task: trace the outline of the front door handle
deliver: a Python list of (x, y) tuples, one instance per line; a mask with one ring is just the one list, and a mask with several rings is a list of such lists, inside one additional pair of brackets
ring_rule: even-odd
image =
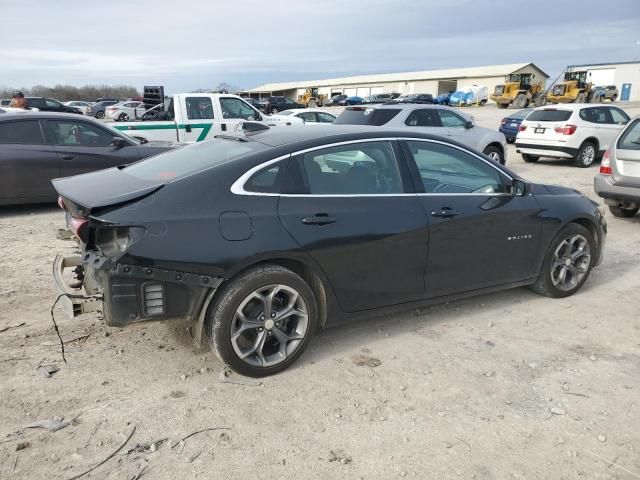
[(68, 156), (63, 156), (62, 159), (65, 160), (73, 160), (74, 158), (73, 156), (67, 155)]
[(192, 128), (190, 124), (186, 124), (185, 126), (185, 130), (187, 133), (191, 133), (192, 129)]
[(448, 218), (456, 216), (460, 214), (461, 213), (448, 207), (442, 207), (441, 209), (437, 210), (431, 212), (431, 215), (435, 217)]
[(336, 221), (336, 217), (332, 217), (325, 213), (320, 213), (315, 215), (303, 218), (301, 220), (303, 224), (308, 225), (325, 225), (337, 222)]

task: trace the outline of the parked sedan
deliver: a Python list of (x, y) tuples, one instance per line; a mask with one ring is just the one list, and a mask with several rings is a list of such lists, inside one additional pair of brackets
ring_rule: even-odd
[(612, 214), (618, 217), (634, 217), (640, 209), (640, 117), (635, 117), (627, 126), (604, 154), (601, 164), (599, 173), (594, 180), (595, 192), (604, 199)]
[(486, 128), (476, 126), (473, 117), (453, 108), (433, 105), (409, 104), (387, 104), (367, 108), (363, 106), (347, 107), (338, 117), (334, 123), (338, 125), (358, 125), (381, 126), (402, 129), (412, 133), (416, 131), (449, 137), (483, 153), (496, 162), (505, 163), (506, 140), (503, 134)]
[(330, 125), (336, 120), (336, 116), (320, 109), (310, 108), (302, 109), (288, 110), (278, 113), (281, 115), (295, 117), (302, 119), (306, 125)]
[(108, 126), (87, 118), (62, 114), (33, 112), (26, 111), (22, 113), (8, 113), (0, 116), (0, 205), (51, 202), (56, 200), (57, 196), (51, 184), (53, 178), (78, 174), (129, 163), (169, 150), (176, 146), (166, 143), (143, 144)]
[(134, 119), (142, 118), (145, 112), (144, 103), (139, 101), (126, 101), (124, 102), (120, 102), (105, 108), (105, 118), (117, 121), (127, 121)]
[(605, 100), (610, 100), (611, 102), (615, 102), (618, 96), (618, 88), (614, 85), (610, 85), (608, 86), (598, 86), (594, 87), (591, 93), (590, 98), (590, 103), (597, 103), (602, 102)]
[(102, 100), (104, 101), (99, 101), (93, 104), (88, 108), (87, 115), (100, 119), (104, 118), (106, 109), (109, 106), (114, 105), (120, 102), (117, 100)]
[(79, 109), (82, 113), (86, 115), (90, 106), (93, 105), (89, 102), (83, 101), (67, 101), (69, 102), (64, 102), (64, 105), (71, 107), (73, 107)]
[[(77, 295), (63, 299), (70, 314), (98, 308), (108, 324), (120, 327), (143, 320), (191, 319), (191, 332), (197, 342), (208, 344), (222, 361), (243, 375), (260, 376), (274, 374), (295, 362), (318, 329), (352, 318), (370, 316), (376, 311), (409, 308), (524, 285), (548, 297), (565, 297), (579, 290), (601, 258), (606, 236), (606, 224), (597, 204), (572, 189), (531, 183), (476, 151), (442, 137), (403, 130), (345, 127), (338, 129), (301, 128), (257, 133), (242, 140), (221, 138), (157, 156), (132, 165), (54, 181), (70, 227), (81, 241), (81, 255), (56, 258), (55, 283), (62, 293)], [(63, 279), (64, 268), (79, 265), (84, 290), (72, 290)], [(89, 300), (77, 296), (96, 295)]]
[(363, 98), (358, 96), (349, 96), (338, 102), (338, 105), (344, 106), (355, 105), (359, 105), (363, 103)]
[(335, 95), (325, 102), (324, 101), (324, 106), (336, 106), (340, 105), (340, 102), (347, 99), (347, 95), (338, 94), (340, 95)]
[(504, 134), (507, 142), (511, 143), (515, 142), (518, 132), (521, 123), (533, 109), (529, 108), (520, 110), (509, 115), (501, 120), (501, 124), (498, 131)]

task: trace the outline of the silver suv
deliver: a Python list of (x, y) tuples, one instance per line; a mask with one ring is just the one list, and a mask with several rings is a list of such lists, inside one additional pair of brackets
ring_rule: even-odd
[(412, 130), (442, 136), (454, 140), (486, 155), (493, 160), (505, 164), (506, 138), (502, 133), (476, 126), (471, 116), (456, 109), (443, 106), (407, 103), (395, 103), (369, 107), (357, 106), (347, 107), (335, 120), (334, 125), (346, 124), (355, 125), (383, 126), (396, 129)]
[(621, 217), (632, 217), (640, 210), (640, 117), (636, 117), (631, 121), (612, 144), (602, 159), (599, 173), (594, 179), (594, 188), (596, 193), (603, 198), (614, 216)]

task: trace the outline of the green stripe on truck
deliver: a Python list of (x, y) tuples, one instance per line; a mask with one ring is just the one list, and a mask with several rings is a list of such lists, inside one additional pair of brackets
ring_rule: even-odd
[[(178, 129), (182, 129), (186, 130), (186, 125), (184, 124), (173, 125), (169, 124), (159, 125), (139, 124), (141, 125), (114, 125), (113, 127), (118, 130), (125, 131), (152, 130)], [(189, 124), (192, 129), (197, 128), (201, 128), (202, 130), (196, 141), (198, 142), (205, 140), (208, 134), (211, 129), (213, 124)]]

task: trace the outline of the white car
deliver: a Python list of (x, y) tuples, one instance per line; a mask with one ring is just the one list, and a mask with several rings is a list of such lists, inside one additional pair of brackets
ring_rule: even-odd
[(69, 101), (67, 102), (63, 102), (64, 105), (77, 108), (81, 111), (83, 115), (87, 115), (89, 107), (92, 105), (90, 102), (82, 101)]
[(141, 118), (145, 111), (143, 102), (137, 101), (126, 101), (105, 107), (105, 118), (111, 119), (117, 121), (127, 121)]
[(306, 125), (328, 125), (333, 123), (336, 118), (336, 116), (320, 109), (312, 108), (306, 108), (304, 109), (293, 109), (280, 112), (279, 115), (295, 117), (302, 119)]
[(629, 121), (629, 116), (618, 107), (607, 105), (579, 104), (563, 104), (535, 108), (521, 124), (515, 141), (516, 151), (522, 155), (525, 162), (536, 162), (541, 157), (573, 159), (578, 167), (588, 167), (604, 153)]

